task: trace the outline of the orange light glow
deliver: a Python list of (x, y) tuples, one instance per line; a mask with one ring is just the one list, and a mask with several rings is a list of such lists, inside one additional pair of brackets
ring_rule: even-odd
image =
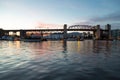
[(38, 22), (38, 26), (35, 28), (41, 28), (45, 29), (48, 28), (46, 29), (50, 28), (50, 29), (54, 28), (59, 29), (63, 27), (63, 25), (55, 24), (49, 24), (40, 22), (39, 24)]

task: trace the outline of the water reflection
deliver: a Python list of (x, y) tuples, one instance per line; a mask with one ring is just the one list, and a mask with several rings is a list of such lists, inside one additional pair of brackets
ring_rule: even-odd
[(79, 51), (81, 47), (81, 42), (79, 40), (77, 43), (78, 48), (76, 49)]
[(109, 56), (111, 53), (110, 49), (111, 51), (111, 47), (112, 41), (93, 41), (93, 52), (98, 54), (99, 53), (103, 53), (107, 56)]
[(8, 43), (8, 47), (10, 47), (13, 48), (11, 47), (20, 48), (20, 43), (21, 45), (20, 41), (9, 41), (5, 43)]
[[(75, 79), (82, 80), (94, 80), (94, 79), (98, 80), (100, 79), (105, 80), (109, 80), (112, 75), (113, 80), (114, 79), (120, 79), (119, 75), (120, 73), (120, 67), (119, 69), (120, 63), (120, 53), (119, 55), (120, 49), (119, 50), (120, 44), (120, 42), (102, 41), (98, 41), (87, 40), (83, 41), (55, 41), (35, 42), (31, 42), (33, 43), (25, 42), (10, 42), (4, 41), (0, 42), (0, 68), (0, 80), (47, 80), (77, 80)], [(100, 74), (104, 74), (104, 76), (102, 75)], [(106, 59), (106, 55), (107, 55), (107, 58)], [(108, 56), (112, 56), (110, 57), (108, 57)]]
[(67, 40), (63, 40), (63, 53), (67, 53)]
[(15, 41), (16, 47), (16, 48), (20, 48), (20, 41)]

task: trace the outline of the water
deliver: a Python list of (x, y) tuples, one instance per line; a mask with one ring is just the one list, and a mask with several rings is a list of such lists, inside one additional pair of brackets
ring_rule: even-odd
[(40, 42), (36, 42), (28, 43), (30, 42), (10, 41), (0, 41), (0, 80), (120, 80), (120, 41), (97, 41), (88, 40), (84, 41), (52, 41)]

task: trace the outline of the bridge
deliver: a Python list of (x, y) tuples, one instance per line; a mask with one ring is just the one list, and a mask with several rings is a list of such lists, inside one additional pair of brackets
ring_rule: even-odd
[(96, 39), (101, 39), (101, 37), (105, 34), (107, 34), (107, 38), (110, 39), (111, 39), (111, 25), (107, 24), (105, 29), (101, 29), (100, 26), (100, 25), (95, 26), (85, 25), (74, 25), (68, 26), (68, 27), (67, 29), (67, 24), (64, 24), (63, 29), (25, 29), (11, 30), (6, 30), (0, 29), (0, 37), (1, 37), (6, 34), (9, 34), (9, 32), (15, 32), (13, 33), (20, 32), (20, 36), (21, 38), (25, 37), (26, 33), (26, 32), (30, 32), (35, 31), (41, 32), (41, 35), (44, 31), (45, 32), (60, 31), (63, 32), (63, 37), (66, 38), (67, 38), (67, 31), (92, 31), (95, 38)]

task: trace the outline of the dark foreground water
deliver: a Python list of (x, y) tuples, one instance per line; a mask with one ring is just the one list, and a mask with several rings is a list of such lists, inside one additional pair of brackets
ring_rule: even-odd
[(17, 41), (13, 42), (9, 41), (0, 41), (0, 80), (120, 80), (120, 41), (93, 41), (87, 40), (89, 41), (67, 41), (69, 42), (61, 41), (57, 41), (37, 42), (31, 42), (33, 43), (25, 42), (21, 42)]

